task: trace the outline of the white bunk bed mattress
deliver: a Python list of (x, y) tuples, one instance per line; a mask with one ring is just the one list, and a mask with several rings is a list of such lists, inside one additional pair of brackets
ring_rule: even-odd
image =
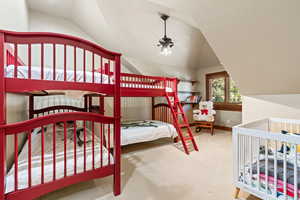
[[(35, 129), (32, 134), (31, 141), (31, 178), (32, 186), (41, 184), (41, 133), (38, 133), (40, 129)], [(49, 128), (44, 133), (45, 144), (44, 149), (44, 183), (49, 182), (53, 180), (53, 142), (52, 126), (48, 126)], [(27, 140), (24, 146), (18, 157), (18, 189), (23, 189), (28, 187), (28, 142)], [(64, 178), (64, 135), (62, 130), (56, 129), (56, 179)], [(74, 127), (67, 130), (67, 176), (74, 175), (74, 148), (73, 133)], [(90, 130), (86, 129), (87, 140), (86, 147), (86, 170), (91, 170), (93, 166), (92, 159), (92, 138)], [(84, 145), (80, 146), (77, 143), (76, 148), (76, 155), (77, 157), (76, 170), (78, 174), (84, 171)], [(13, 192), (15, 186), (14, 181), (15, 165), (13, 165), (6, 176), (6, 186), (5, 193)], [(95, 135), (94, 158), (95, 168), (99, 168), (101, 163), (100, 153), (101, 151), (99, 138)], [(110, 156), (110, 164), (114, 163), (112, 154), (107, 153), (109, 152), (104, 146), (102, 149), (103, 153), (102, 160), (104, 166), (108, 165), (108, 156)], [(82, 138), (83, 134), (81, 134)]]
[[(105, 74), (102, 74), (98, 72), (94, 72), (94, 79), (94, 83), (111, 84), (114, 82), (113, 78), (109, 78), (109, 76)], [(17, 69), (17, 77), (22, 79), (26, 79), (28, 78), (28, 74), (29, 68), (28, 66), (18, 66)], [(36, 66), (32, 66), (31, 69), (31, 78), (37, 80), (41, 80), (41, 67)], [(145, 88), (145, 89), (149, 88), (156, 89), (152, 87), (154, 86), (152, 86), (141, 84), (121, 83), (122, 88), (123, 87), (130, 88)], [(44, 70), (44, 80), (53, 80), (53, 70), (54, 69), (45, 67)], [(58, 81), (64, 81), (64, 69), (56, 69), (55, 74), (55, 80)], [(6, 67), (5, 66), (6, 73), (6, 77), (11, 78), (15, 77), (14, 76), (14, 65), (10, 65)], [(76, 81), (79, 82), (84, 82), (84, 76), (84, 71), (77, 70), (76, 73)], [(69, 83), (74, 81), (74, 71), (72, 70), (67, 70), (66, 79)], [(93, 83), (93, 73), (89, 71), (85, 71), (86, 76), (86, 80), (85, 82), (89, 83)], [(166, 87), (166, 92), (173, 92), (172, 88), (168, 87)], [(158, 87), (157, 89), (162, 89), (157, 86)]]
[[(107, 84), (109, 83), (109, 79), (107, 75), (106, 74), (102, 74), (98, 72), (94, 72), (94, 82), (96, 83), (100, 83)], [(28, 78), (28, 74), (29, 68), (28, 66), (18, 66), (17, 69), (17, 77), (22, 79), (26, 79)], [(41, 67), (36, 66), (32, 66), (31, 69), (31, 78), (33, 79), (40, 80), (41, 78)], [(44, 70), (44, 80), (53, 80), (53, 70), (54, 69), (45, 67)], [(56, 69), (55, 72), (55, 80), (58, 81), (64, 81), (64, 69)], [(14, 76), (14, 65), (10, 65), (5, 68), (6, 70), (6, 77), (11, 78), (15, 77)], [(67, 70), (66, 76), (66, 80), (70, 82), (74, 82), (74, 71), (72, 70)], [(82, 71), (78, 70), (77, 72), (76, 70), (76, 76), (77, 82), (83, 82), (84, 80), (84, 71)], [(86, 71), (86, 82), (88, 83), (92, 83), (93, 79), (93, 73), (89, 71)], [(111, 83), (113, 83), (111, 77), (110, 82)], [(102, 83), (101, 80), (101, 75), (102, 77)]]
[(131, 144), (144, 142), (151, 141), (161, 138), (165, 138), (168, 137), (173, 138), (177, 136), (177, 132), (174, 126), (171, 124), (160, 121), (152, 120), (146, 120), (142, 121), (137, 121), (127, 122), (122, 123), (121, 130), (121, 145), (123, 146)]

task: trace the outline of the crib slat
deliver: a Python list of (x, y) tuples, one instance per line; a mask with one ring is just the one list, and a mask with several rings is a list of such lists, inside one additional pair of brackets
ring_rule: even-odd
[(268, 141), (266, 138), (265, 143), (265, 183), (266, 185), (265, 190), (267, 196), (268, 194), (268, 184), (269, 186), (268, 181)]
[(52, 144), (53, 142), (53, 148), (52, 146), (53, 150), (53, 181), (56, 180), (56, 126), (54, 122), (53, 127), (53, 140)]
[(94, 154), (95, 146), (94, 148), (95, 143), (94, 139), (95, 141), (95, 133), (94, 120), (92, 123), (92, 169), (95, 169), (95, 161), (94, 157), (95, 159), (94, 155), (95, 153)]
[(297, 165), (298, 167), (297, 162), (297, 144), (295, 144), (294, 160), (294, 200), (297, 200), (298, 198), (298, 169)]
[(28, 187), (31, 187), (31, 130), (27, 133), (28, 135)]
[(74, 136), (73, 134), (74, 140), (73, 138), (74, 144), (74, 174), (77, 174), (77, 154), (76, 149), (77, 145), (77, 141), (76, 128), (77, 128), (76, 125), (76, 119), (74, 122)]
[(44, 128), (45, 127), (41, 126), (42, 131), (41, 134), (41, 182), (43, 185), (44, 181)]
[(31, 44), (28, 44), (28, 79), (31, 79)]
[(284, 182), (284, 191), (283, 189), (284, 193), (284, 198), (287, 199), (287, 176), (286, 172), (287, 174), (287, 168), (286, 170), (287, 164), (287, 149), (286, 151), (287, 143), (285, 142), (283, 143), (284, 151), (284, 164), (283, 162), (284, 166), (283, 165), (284, 169), (284, 174), (283, 178)]
[(251, 164), (252, 166), (253, 160), (253, 138), (254, 137), (250, 136), (250, 165), (251, 163), (250, 168), (250, 181), (249, 182), (251, 186), (252, 184), (253, 170)]
[(15, 168), (14, 166), (15, 174), (14, 180), (15, 182), (15, 191), (19, 190), (18, 189), (18, 136), (16, 133), (14, 136), (14, 164)]
[[(274, 191), (277, 191), (277, 186), (278, 182), (277, 175), (277, 153), (278, 149), (277, 144), (279, 142), (275, 141), (275, 148), (274, 163), (274, 183), (275, 181), (274, 186)], [(275, 197), (277, 197), (277, 192), (274, 193)]]
[[(244, 184), (247, 184), (246, 179), (246, 151), (243, 151), (243, 156), (242, 154), (243, 160), (243, 174), (244, 178), (243, 180)], [(241, 148), (245, 149), (247, 148), (246, 141), (246, 137), (248, 137), (244, 135), (243, 137), (242, 135), (242, 143), (243, 147)]]
[(66, 144), (67, 140), (67, 134), (66, 123), (64, 120), (64, 177), (68, 176), (67, 175), (67, 151), (66, 153), (67, 149), (67, 142)]
[(258, 174), (257, 183), (257, 190), (260, 191), (260, 175), (259, 177), (260, 173), (260, 157), (259, 159), (260, 155), (260, 138), (258, 138), (258, 152), (257, 156), (258, 154), (257, 159), (257, 176)]

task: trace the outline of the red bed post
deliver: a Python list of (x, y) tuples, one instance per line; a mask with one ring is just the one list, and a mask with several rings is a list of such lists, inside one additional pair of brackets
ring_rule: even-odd
[(34, 95), (30, 95), (29, 98), (29, 119), (33, 119), (34, 117)]
[(155, 101), (155, 97), (151, 97), (152, 109), (152, 120), (155, 120), (155, 107), (154, 109)]
[[(4, 70), (5, 60), (4, 39), (4, 33), (0, 33), (0, 107), (0, 125), (2, 125), (6, 124), (6, 95), (5, 89)], [(1, 161), (0, 168), (0, 179), (1, 177), (0, 184), (0, 200), (4, 200), (5, 196), (5, 186), (6, 166), (6, 156), (5, 158), (6, 150), (6, 138), (5, 133), (3, 129), (0, 129), (0, 163)]]
[(99, 113), (103, 115), (104, 115), (105, 110), (104, 109), (104, 96), (100, 95), (102, 96), (99, 96)]
[(115, 120), (114, 133), (114, 156), (115, 160), (114, 167), (115, 165), (114, 172), (114, 194), (118, 196), (121, 192), (121, 143), (120, 128), (121, 109), (120, 104), (121, 106), (120, 89), (120, 72), (121, 66), (120, 55), (116, 55), (118, 56), (115, 56), (115, 86), (114, 107), (114, 116)]

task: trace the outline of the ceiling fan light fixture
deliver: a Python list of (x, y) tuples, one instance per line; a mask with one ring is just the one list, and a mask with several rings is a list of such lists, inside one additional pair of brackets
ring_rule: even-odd
[(168, 15), (162, 14), (161, 13), (161, 18), (164, 22), (164, 36), (160, 39), (158, 44), (157, 45), (158, 47), (162, 47), (161, 48), (160, 52), (161, 54), (166, 56), (171, 54), (172, 53), (171, 49), (174, 45), (174, 44), (171, 38), (167, 37), (166, 32), (166, 21), (169, 17)]

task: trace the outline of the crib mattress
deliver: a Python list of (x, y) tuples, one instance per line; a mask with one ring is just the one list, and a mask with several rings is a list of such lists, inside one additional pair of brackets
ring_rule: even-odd
[(151, 141), (161, 138), (165, 138), (168, 137), (173, 138), (177, 136), (177, 132), (174, 126), (171, 124), (160, 121), (152, 120), (146, 120), (142, 121), (136, 121), (126, 122), (122, 123), (121, 130), (121, 145), (123, 146), (131, 144), (144, 142)]
[[(277, 180), (275, 180), (274, 159), (269, 157), (268, 162), (268, 178), (265, 173), (266, 165), (266, 159), (260, 159), (259, 164), (259, 170), (260, 174), (258, 175), (257, 166), (257, 162), (254, 162), (251, 166), (246, 164), (245, 169), (245, 177), (241, 175), (240, 178), (241, 181), (244, 181), (244, 177), (247, 184), (250, 184), (250, 180), (252, 179), (251, 183), (252, 187), (257, 188), (258, 186), (258, 179), (259, 177), (260, 183), (259, 187), (260, 191), (265, 192), (266, 185), (268, 184), (268, 194), (277, 194), (279, 199), (284, 199), (283, 191), (284, 185), (284, 176), (283, 178), (284, 170), (284, 161), (279, 159), (277, 161)], [(293, 163), (287, 162), (286, 170), (287, 190), (287, 195), (288, 195), (287, 199), (294, 199), (290, 194), (294, 194), (294, 167)], [(298, 193), (299, 198), (300, 196), (300, 175), (298, 175), (297, 177)], [(297, 165), (297, 173), (300, 174), (300, 169)], [(277, 188), (276, 191), (274, 187), (275, 185), (275, 181), (277, 181)], [(251, 177), (250, 170), (252, 167), (252, 178)], [(268, 183), (265, 181), (268, 180)]]
[[(32, 178), (31, 180), (32, 186), (41, 184), (41, 169), (42, 171), (41, 162), (41, 133), (38, 133), (39, 129), (35, 129), (32, 134), (31, 142), (32, 146), (31, 167), (32, 167), (31, 174)], [(53, 145), (52, 141), (53, 137), (51, 125), (44, 134), (45, 141), (44, 168), (44, 183), (49, 182), (53, 180), (53, 151), (52, 149)], [(18, 189), (23, 189), (28, 187), (28, 140), (19, 155), (18, 160)], [(64, 139), (63, 132), (56, 131), (56, 179), (64, 178)], [(70, 176), (74, 174), (74, 143), (72, 133), (73, 127), (72, 130), (68, 130), (67, 149), (67, 176)], [(91, 138), (92, 140), (91, 132), (87, 129), (87, 136), (86, 151), (86, 170), (91, 170), (93, 166), (92, 159), (92, 145)], [(76, 148), (77, 157), (76, 160), (76, 171), (79, 173), (84, 171), (84, 145), (80, 146), (77, 143)], [(6, 187), (5, 192), (8, 193), (14, 190), (15, 185), (14, 180), (15, 166), (13, 165), (6, 176)], [(94, 158), (95, 168), (99, 168), (101, 164), (100, 151), (101, 153), (100, 140), (95, 134), (95, 143), (94, 148), (95, 156)], [(110, 163), (113, 164), (113, 159), (112, 155), (108, 153), (107, 149), (104, 147), (102, 149), (103, 153), (102, 160), (103, 166), (108, 165), (108, 161), (110, 158)]]

